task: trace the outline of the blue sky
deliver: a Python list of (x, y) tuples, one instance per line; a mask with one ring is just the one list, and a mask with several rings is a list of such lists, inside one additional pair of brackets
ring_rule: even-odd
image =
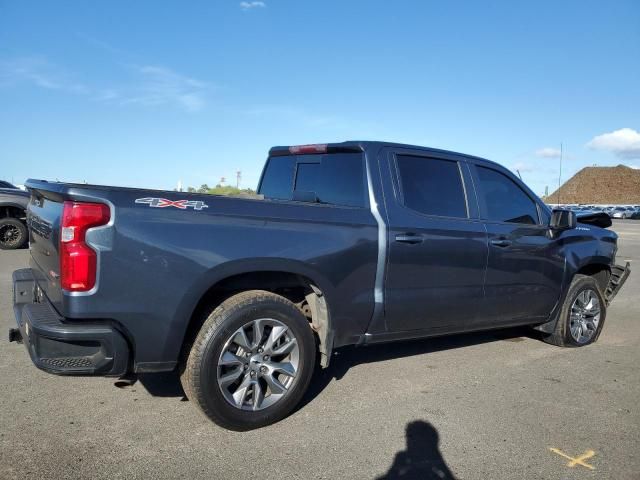
[(180, 179), (186, 185), (215, 184), (223, 176), (235, 184), (235, 171), (242, 170), (242, 186), (255, 186), (269, 146), (360, 139), (385, 140), (432, 146), (483, 156), (520, 171), (525, 181), (539, 194), (558, 185), (557, 149), (563, 141), (565, 153), (564, 178), (586, 165), (640, 165), (640, 11), (639, 1), (359, 1), (299, 0), (158, 2), (154, 1), (64, 2), (0, 1), (0, 176), (20, 184), (28, 177), (172, 189)]

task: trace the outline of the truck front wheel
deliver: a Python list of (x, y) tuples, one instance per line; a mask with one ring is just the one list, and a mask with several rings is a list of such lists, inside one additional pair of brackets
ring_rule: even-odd
[(309, 384), (315, 363), (315, 340), (308, 321), (290, 301), (283, 297), (267, 291), (253, 290), (234, 295), (215, 308), (205, 321), (194, 342), (183, 367), (181, 379), (186, 394), (209, 418), (222, 427), (232, 430), (241, 431), (254, 429), (279, 421), (291, 412), (300, 401)]
[(555, 345), (569, 347), (579, 347), (589, 345), (597, 340), (602, 330), (606, 315), (606, 305), (605, 300), (596, 280), (592, 277), (584, 275), (576, 275), (571, 284), (565, 300), (554, 332), (546, 337), (545, 341)]

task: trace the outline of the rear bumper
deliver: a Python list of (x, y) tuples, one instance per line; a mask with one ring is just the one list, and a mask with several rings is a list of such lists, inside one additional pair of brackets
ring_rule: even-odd
[(626, 281), (630, 274), (630, 264), (627, 262), (626, 266), (624, 267), (617, 265), (612, 266), (611, 271), (611, 276), (606, 290), (605, 291), (605, 299), (608, 306), (613, 300)]
[(126, 373), (129, 361), (129, 347), (123, 335), (111, 325), (82, 322), (72, 323), (58, 315), (45, 296), (39, 291), (30, 268), (13, 271), (14, 312), (18, 329), (11, 329), (9, 335), (10, 341), (22, 341), (27, 349), (34, 364), (39, 368), (50, 373), (65, 375), (87, 375), (120, 376)]

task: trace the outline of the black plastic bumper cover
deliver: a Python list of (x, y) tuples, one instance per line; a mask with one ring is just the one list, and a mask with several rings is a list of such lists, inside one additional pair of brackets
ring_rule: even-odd
[(607, 288), (605, 292), (605, 297), (607, 305), (609, 305), (617, 294), (626, 281), (630, 274), (630, 265), (627, 261), (625, 268), (619, 265), (614, 265), (611, 269), (611, 274), (609, 282)]
[[(23, 341), (33, 362), (37, 367), (50, 373), (65, 375), (90, 375), (119, 376), (125, 374), (128, 366), (129, 354), (128, 345), (122, 334), (111, 325), (82, 322), (71, 323), (59, 315), (44, 296), (36, 294), (36, 284), (30, 268), (13, 271), (14, 300), (13, 298), (15, 318)], [(13, 340), (20, 340), (14, 331)]]

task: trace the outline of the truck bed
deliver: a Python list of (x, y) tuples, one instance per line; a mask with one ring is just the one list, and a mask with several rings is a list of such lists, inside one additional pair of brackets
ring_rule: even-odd
[[(217, 281), (252, 271), (263, 271), (266, 275), (286, 270), (310, 279), (339, 307), (332, 313), (335, 321), (347, 325), (335, 344), (348, 343), (364, 331), (371, 316), (377, 253), (377, 224), (368, 209), (299, 202), (284, 202), (252, 198), (238, 198), (201, 194), (29, 180), (26, 186), (33, 192), (28, 211), (31, 240), (31, 264), (38, 288), (59, 315), (68, 321), (85, 322), (105, 321), (118, 326), (135, 345), (136, 370), (170, 370), (175, 366), (186, 326), (201, 299)], [(88, 230), (86, 236), (87, 242), (98, 254), (98, 278), (94, 291), (80, 293), (63, 291), (59, 281), (60, 218), (64, 201), (96, 202), (108, 205), (111, 215), (108, 225)]]

